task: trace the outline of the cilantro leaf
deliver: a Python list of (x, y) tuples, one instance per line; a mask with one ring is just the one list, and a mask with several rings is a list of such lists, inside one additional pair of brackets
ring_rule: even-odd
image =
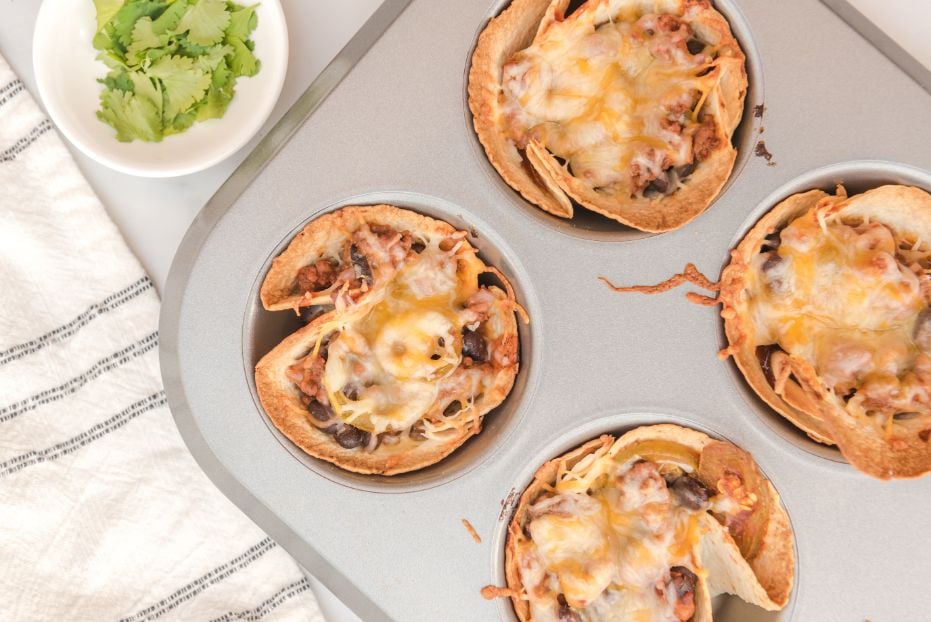
[(211, 81), (210, 76), (203, 71), (193, 67), (193, 59), (181, 56), (164, 56), (155, 62), (147, 71), (148, 75), (159, 79), (162, 83), (166, 100), (163, 117), (168, 121), (172, 120), (176, 115), (187, 110), (193, 106), (195, 102), (202, 98)]
[(181, 35), (177, 40), (179, 50), (183, 55), (195, 58), (204, 54), (214, 46), (199, 45), (192, 43), (186, 35)]
[(152, 19), (149, 17), (143, 17), (136, 22), (132, 32), (132, 41), (127, 50), (127, 55), (132, 58), (138, 58), (140, 52), (153, 48), (159, 47), (167, 43), (168, 36), (161, 36), (154, 32)]
[(103, 51), (98, 54), (96, 58), (104, 63), (111, 69), (127, 68), (127, 65), (123, 58), (119, 55), (110, 51)]
[(132, 42), (132, 35), (135, 24), (142, 17), (151, 17), (166, 7), (166, 3), (158, 0), (130, 0), (117, 11), (108, 25), (113, 27), (115, 39), (124, 51)]
[(197, 0), (197, 2), (187, 10), (177, 27), (177, 32), (187, 32), (189, 40), (194, 44), (210, 46), (223, 40), (224, 33), (230, 21), (230, 15), (225, 0)]
[(241, 8), (230, 13), (230, 20), (229, 25), (226, 31), (226, 36), (238, 38), (245, 41), (257, 26), (257, 16), (255, 13), (255, 5), (251, 5), (253, 6)]
[(214, 68), (211, 80), (212, 86), (220, 88), (230, 85), (230, 96), (232, 96), (232, 86), (233, 75), (225, 59), (222, 59), (218, 65)]
[(99, 52), (97, 58), (109, 67), (109, 73), (99, 81), (103, 86), (97, 118), (115, 128), (118, 141), (160, 141), (164, 137), (184, 131), (196, 122), (223, 117), (234, 95), (236, 79), (241, 76), (252, 76), (259, 71), (260, 63), (253, 53), (254, 44), (250, 37), (257, 24), (256, 5), (243, 7), (230, 0), (93, 0), (97, 11), (97, 28), (91, 42)]
[(202, 101), (197, 110), (197, 120), (200, 121), (216, 118), (220, 118), (225, 114), (233, 95), (231, 87), (227, 90), (226, 88), (211, 86), (207, 93), (206, 98)]
[(195, 66), (205, 71), (214, 71), (224, 59), (224, 57), (233, 53), (233, 48), (228, 45), (216, 45), (209, 48), (203, 53), (194, 59)]
[(101, 93), (102, 109), (96, 113), (98, 117), (112, 126), (117, 132), (117, 139), (123, 142), (129, 142), (136, 138), (151, 141), (160, 141), (163, 135), (161, 120), (154, 105), (146, 99), (138, 97), (130, 92), (119, 90), (107, 90)]
[(97, 80), (108, 88), (112, 89), (132, 92), (134, 87), (132, 80), (129, 73), (123, 69), (117, 69), (110, 72), (103, 79)]
[(165, 127), (165, 136), (183, 132), (190, 127), (197, 119), (196, 113), (192, 110), (181, 114), (174, 118), (171, 124)]
[(118, 11), (123, 4), (123, 0), (94, 0), (96, 10), (97, 30), (99, 33), (103, 28), (113, 17)]
[(157, 80), (153, 80), (139, 71), (134, 71), (127, 74), (128, 78), (131, 83), (133, 92), (140, 98), (148, 100), (154, 105), (158, 115), (161, 119), (163, 107), (163, 94), (161, 85)]
[(232, 57), (228, 57), (230, 66), (235, 76), (253, 76), (259, 71), (259, 62), (251, 51), (242, 40), (235, 38), (228, 38), (228, 43), (233, 49)]
[(189, 5), (187, 0), (176, 0), (168, 6), (168, 7), (153, 23), (153, 29), (156, 34), (163, 34), (173, 32), (178, 26)]

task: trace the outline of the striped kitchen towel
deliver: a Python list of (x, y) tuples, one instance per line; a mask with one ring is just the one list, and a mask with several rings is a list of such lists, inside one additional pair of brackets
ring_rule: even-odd
[(53, 128), (5, 62), (0, 57), (0, 570), (0, 621), (42, 620), (143, 622), (150, 621), (323, 620), (307, 580), (295, 562), (212, 486), (185, 448), (166, 405), (158, 364), (158, 298), (153, 286), (77, 168)]

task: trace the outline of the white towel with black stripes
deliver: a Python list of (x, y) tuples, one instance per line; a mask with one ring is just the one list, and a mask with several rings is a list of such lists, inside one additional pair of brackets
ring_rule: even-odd
[(0, 574), (0, 620), (133, 621), (323, 620), (308, 582), (295, 562), (212, 486), (187, 452), (168, 410), (159, 374), (157, 328), (159, 301), (156, 292), (53, 129), (4, 60), (0, 56)]

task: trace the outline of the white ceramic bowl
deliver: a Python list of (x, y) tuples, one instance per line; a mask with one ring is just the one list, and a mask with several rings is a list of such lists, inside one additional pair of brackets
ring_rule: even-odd
[(97, 27), (93, 0), (45, 0), (40, 8), (34, 33), (33, 60), (39, 94), (51, 118), (67, 139), (88, 156), (117, 171), (145, 177), (171, 177), (197, 172), (220, 162), (244, 146), (260, 129), (274, 108), (284, 82), (288, 58), (288, 37), (285, 19), (279, 0), (260, 0), (257, 9), (258, 25), (251, 35), (262, 67), (256, 76), (237, 79), (235, 95), (223, 117), (196, 123), (185, 132), (167, 137), (157, 143), (138, 141), (124, 143), (117, 141), (114, 129), (96, 117), (102, 85), (95, 80), (106, 75), (107, 67), (96, 59), (97, 52), (91, 43)]

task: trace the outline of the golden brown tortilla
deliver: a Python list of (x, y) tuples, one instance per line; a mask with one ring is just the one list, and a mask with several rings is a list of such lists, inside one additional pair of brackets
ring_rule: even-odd
[[(495, 301), (484, 324), (483, 335), (491, 352), (499, 353), (477, 371), (459, 367), (448, 379), (441, 381), (437, 400), (423, 418), (440, 418), (461, 423), (461, 427), (440, 439), (417, 440), (405, 432), (395, 444), (380, 443), (373, 451), (362, 448), (345, 449), (310, 419), (298, 388), (286, 375), (287, 369), (312, 351), (320, 338), (335, 330), (334, 320), (363, 317), (384, 292), (394, 273), (373, 265), (374, 285), (362, 298), (345, 310), (331, 309), (286, 338), (259, 361), (255, 373), (256, 387), (262, 406), (275, 425), (293, 442), (308, 454), (358, 473), (392, 475), (420, 469), (437, 462), (458, 448), (470, 437), (480, 432), (484, 415), (501, 403), (511, 390), (518, 370), (518, 338), (515, 311), (524, 313), (515, 300), (509, 283), (496, 269), (486, 267), (473, 251), (459, 268), (460, 276), (477, 280), (480, 273), (493, 270), (507, 291), (494, 286), (488, 287)], [(262, 287), (262, 301), (270, 310), (295, 309), (300, 297), (292, 294), (297, 270), (321, 257), (332, 256), (352, 232), (364, 224), (387, 224), (399, 231), (408, 231), (420, 240), (445, 239), (457, 233), (450, 224), (395, 207), (379, 206), (347, 207), (312, 221), (274, 262)], [(451, 402), (469, 403), (468, 387), (456, 384), (459, 373), (480, 373), (492, 376), (492, 383), (473, 402), (473, 406), (452, 417), (443, 417), (443, 411)], [(469, 243), (460, 235), (464, 245)], [(509, 361), (505, 366), (499, 360)]]
[(844, 401), (829, 391), (808, 362), (793, 356), (784, 357), (791, 371), (783, 391), (779, 394), (766, 378), (756, 354), (753, 323), (745, 293), (754, 256), (760, 253), (765, 238), (816, 206), (830, 205), (831, 213), (839, 213), (844, 223), (878, 222), (887, 226), (901, 238), (912, 241), (931, 240), (931, 195), (917, 188), (889, 184), (849, 198), (841, 186), (837, 196), (815, 190), (793, 195), (779, 203), (752, 228), (732, 253), (732, 260), (722, 273), (720, 300), (729, 346), (724, 353), (733, 355), (736, 364), (755, 392), (774, 409), (818, 442), (836, 445), (851, 464), (868, 475), (882, 479), (919, 477), (931, 470), (931, 414), (895, 421), (890, 430), (885, 430), (869, 417), (858, 417), (846, 410)]
[[(700, 519), (703, 531), (700, 546), (700, 557), (708, 577), (699, 575), (696, 592), (696, 611), (692, 622), (711, 621), (711, 598), (721, 593), (736, 594), (746, 601), (768, 610), (782, 609), (788, 602), (794, 581), (794, 537), (787, 515), (777, 492), (762, 475), (748, 454), (727, 443), (715, 440), (700, 432), (672, 424), (663, 424), (637, 428), (616, 439), (609, 435), (604, 435), (546, 463), (537, 470), (533, 480), (523, 493), (508, 526), (505, 555), (507, 590), (519, 619), (523, 622), (532, 622), (529, 605), (525, 595), (528, 588), (522, 584), (519, 564), (521, 548), (528, 545), (529, 537), (524, 531), (529, 507), (556, 482), (558, 474), (570, 469), (588, 456), (609, 450), (615, 455), (628, 451), (644, 459), (661, 459), (661, 455), (651, 457), (649, 450), (637, 451), (637, 445), (659, 441), (666, 445), (672, 445), (693, 456), (696, 467), (708, 455), (716, 454), (735, 469), (760, 481), (762, 519), (752, 555), (748, 559), (742, 556), (740, 548), (724, 526), (708, 512)], [(733, 454), (741, 457), (742, 462), (728, 461), (726, 456)], [(717, 482), (702, 479), (713, 490)]]
[(513, 0), (501, 14), (491, 20), (479, 37), (470, 68), (468, 92), (475, 130), (490, 161), (505, 181), (528, 201), (550, 213), (563, 218), (573, 217), (573, 202), (621, 223), (644, 231), (661, 232), (681, 227), (705, 210), (718, 195), (731, 173), (737, 155), (730, 139), (741, 119), (748, 84), (745, 66), (745, 56), (724, 17), (706, 0), (590, 0), (565, 20), (585, 11), (613, 14), (631, 10), (673, 14), (687, 23), (697, 35), (718, 50), (710, 75), (717, 79), (702, 109), (702, 115), (714, 117), (719, 146), (685, 179), (683, 187), (670, 194), (656, 197), (622, 197), (600, 192), (575, 176), (536, 140), (531, 140), (522, 153), (502, 128), (502, 68), (515, 53), (528, 47), (537, 35), (554, 22), (562, 21), (570, 0)]

